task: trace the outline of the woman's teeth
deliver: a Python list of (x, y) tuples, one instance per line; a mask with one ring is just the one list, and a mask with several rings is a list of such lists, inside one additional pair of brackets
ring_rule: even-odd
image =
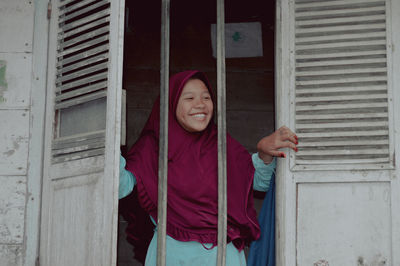
[(205, 114), (194, 114), (196, 115), (192, 115), (197, 118), (201, 118), (205, 117)]

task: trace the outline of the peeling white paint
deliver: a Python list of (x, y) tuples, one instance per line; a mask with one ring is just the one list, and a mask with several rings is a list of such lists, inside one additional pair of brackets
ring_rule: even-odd
[(0, 125), (8, 125), (0, 127), (0, 175), (25, 175), (27, 170), (28, 145), (29, 139), (29, 120), (28, 111), (22, 110), (0, 110)]
[(25, 207), (26, 193), (26, 176), (0, 176), (0, 244), (23, 244), (24, 226)]
[(0, 243), (0, 265), (3, 266), (20, 266), (22, 265), (23, 257), (23, 249), (22, 245), (1, 245)]
[(0, 53), (0, 61), (6, 62), (6, 66), (4, 66), (3, 73), (0, 72), (0, 109), (14, 109), (29, 108), (30, 101), (29, 100), (30, 96), (31, 78), (32, 58), (32, 54), (18, 53)]
[(0, 25), (8, 25), (1, 28), (0, 51), (5, 52), (32, 52), (33, 22), (34, 9), (33, 8), (33, 1), (21, 0), (2, 0), (0, 4)]

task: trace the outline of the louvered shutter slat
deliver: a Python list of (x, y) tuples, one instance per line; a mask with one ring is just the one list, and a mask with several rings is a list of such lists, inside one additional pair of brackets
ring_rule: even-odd
[[(60, 40), (59, 43), (59, 51), (64, 51), (67, 47), (72, 46), (85, 41), (89, 41), (89, 40), (93, 41), (94, 38), (99, 37), (104, 34), (108, 32), (109, 30), (108, 26), (107, 26), (96, 30), (88, 32), (88, 33), (80, 35), (77, 37), (64, 42), (65, 41)], [(77, 49), (81, 49), (80, 46), (73, 46), (75, 47), (71, 48), (71, 52), (75, 52)], [(59, 54), (63, 56), (63, 53)], [(87, 47), (82, 47), (85, 48)]]
[(82, 0), (78, 2), (77, 2), (72, 5), (70, 5), (67, 7), (63, 4), (59, 6), (60, 9), (59, 16), (63, 15), (66, 13), (72, 12), (77, 9), (82, 7), (93, 3), (99, 1), (97, 0)]
[(306, 97), (301, 97), (297, 96), (296, 101), (298, 103), (300, 103), (305, 102), (303, 103), (312, 102), (325, 102), (333, 101), (354, 100), (358, 100), (379, 99), (387, 99), (387, 94), (368, 94), (364, 95), (350, 95), (336, 96), (316, 97), (311, 96), (307, 95)]
[(314, 67), (321, 67), (323, 68), (332, 67), (339, 66), (337, 67), (352, 66), (360, 66), (372, 64), (385, 64), (386, 66), (386, 58), (359, 59), (357, 58), (358, 59), (342, 60), (330, 60), (311, 62), (298, 62), (297, 64), (297, 68)]
[(296, 1), (297, 4), (296, 9), (296, 13), (307, 11), (307, 12), (311, 11), (316, 12), (330, 10), (354, 10), (359, 8), (363, 8), (381, 6), (385, 4), (384, 1), (374, 0), (357, 0), (345, 1), (347, 0), (339, 1), (331, 1), (318, 1), (302, 3), (302, 1)]
[(349, 113), (339, 114), (322, 114), (322, 115), (317, 113), (305, 114), (296, 114), (296, 117), (297, 121), (305, 121), (312, 120), (309, 122), (312, 122), (319, 119), (322, 120), (343, 119), (368, 119), (381, 118), (385, 118), (389, 117), (387, 112), (377, 113), (351, 113), (347, 112)]
[(57, 76), (59, 76), (67, 72), (89, 65), (102, 61), (104, 61), (108, 58), (107, 55), (108, 54), (98, 54), (100, 55), (93, 56), (83, 61), (80, 61), (76, 63), (72, 64), (70, 64), (67, 66), (60, 68), (57, 69)]
[[(356, 146), (360, 146), (369, 145), (371, 144), (371, 140), (345, 140), (343, 141), (322, 141), (306, 142), (304, 141), (298, 144), (298, 147), (322, 147), (326, 146), (330, 147), (339, 146), (349, 146), (347, 147)], [(375, 145), (387, 145), (387, 139), (379, 140), (380, 139), (376, 140), (372, 140)]]
[(63, 149), (61, 150), (53, 150), (53, 154), (54, 156), (61, 155), (69, 153), (73, 153), (80, 152), (88, 150), (95, 149), (99, 148), (104, 147), (104, 141), (100, 141), (100, 142), (88, 144), (82, 145), (76, 147)]
[[(324, 19), (344, 17), (357, 17), (361, 16), (370, 15), (385, 14), (385, 7), (384, 3), (376, 6), (368, 7), (362, 7), (351, 9), (351, 11), (344, 13), (343, 10), (325, 10), (316, 12), (314, 11), (305, 11), (299, 12), (297, 10), (295, 15), (296, 21), (308, 20), (319, 19)], [(300, 4), (297, 2), (296, 0), (296, 4)]]
[(332, 129), (325, 129), (329, 131), (327, 132), (305, 133), (297, 133), (298, 137), (301, 138), (319, 138), (340, 137), (361, 137), (366, 136), (364, 137), (375, 136), (387, 136), (388, 134), (388, 130), (368, 130), (350, 131), (346, 131), (332, 132)]
[(370, 6), (372, 2), (374, 6), (380, 0), (353, 0), (350, 2), (346, 0), (334, 0), (316, 1), (304, 0), (306, 1), (298, 0), (297, 3), (302, 5), (298, 7), (303, 8), (307, 7), (308, 8), (312, 7), (316, 8), (321, 7), (319, 8), (324, 9), (337, 8), (335, 9), (346, 7), (350, 5), (354, 8), (356, 6), (361, 6)]
[(383, 149), (379, 148), (375, 149), (362, 149), (358, 150), (353, 148), (351, 149), (346, 150), (342, 149), (338, 150), (331, 148), (330, 149), (324, 150), (316, 150), (306, 151), (308, 150), (300, 151), (298, 152), (298, 156), (306, 156), (308, 155), (317, 157), (327, 155), (331, 156), (342, 155), (376, 155), (374, 154), (384, 155), (388, 153), (388, 149)]
[(87, 16), (84, 17), (84, 18), (74, 21), (70, 23), (60, 23), (60, 28), (61, 32), (66, 32), (70, 30), (74, 29), (78, 27), (84, 26), (89, 23), (92, 22), (96, 21), (107, 16), (109, 16), (109, 11), (110, 10), (106, 9), (91, 15)]
[(95, 92), (84, 96), (71, 99), (67, 101), (64, 101), (55, 105), (55, 109), (58, 109), (65, 108), (80, 104), (98, 99), (105, 97), (106, 97), (107, 93), (107, 92), (103, 90), (104, 91)]
[(82, 85), (86, 85), (86, 84), (102, 80), (107, 79), (108, 73), (101, 73), (99, 74), (98, 74), (90, 76), (87, 78), (72, 82), (66, 84), (59, 87), (59, 88), (61, 92), (68, 89), (69, 90)]
[[(66, 50), (64, 50), (65, 48), (63, 47), (59, 50), (62, 51), (59, 55), (59, 57), (64, 57), (67, 55), (78, 52), (80, 50), (95, 46), (96, 46), (109, 40), (107, 35), (103, 36), (97, 37), (91, 37), (87, 39), (93, 39), (89, 41), (88, 41), (84, 39), (79, 42), (85, 41), (86, 42), (78, 45), (77, 45), (70, 49)], [(103, 33), (109, 32), (108, 31), (106, 28)]]
[(324, 110), (328, 110), (345, 109), (343, 110), (350, 109), (359, 109), (372, 108), (376, 108), (387, 107), (387, 102), (382, 102), (384, 103), (368, 103), (356, 104), (352, 103), (346, 104), (332, 104), (318, 103), (318, 105), (312, 104), (308, 105), (296, 106), (296, 111), (309, 111)]
[[(61, 9), (66, 6), (72, 3), (73, 2), (77, 1), (75, 0), (60, 0), (58, 6), (59, 9)], [(75, 2), (74, 4), (76, 4)]]
[(109, 65), (106, 63), (102, 63), (91, 67), (88, 67), (78, 71), (74, 72), (70, 74), (58, 77), (56, 80), (57, 83), (66, 82), (72, 79), (75, 79), (85, 75), (92, 74), (90, 73), (96, 72), (100, 70), (104, 70)]
[(384, 29), (386, 24), (382, 23), (376, 24), (376, 23), (373, 25), (349, 25), (329, 26), (325, 26), (323, 25), (319, 27), (315, 28), (299, 28), (296, 32), (296, 36), (299, 38), (307, 36), (329, 35), (344, 34), (351, 34), (355, 32), (366, 30), (374, 31), (375, 30)]
[[(369, 121), (367, 122), (352, 122), (332, 123), (328, 123), (328, 122), (323, 125), (325, 129), (332, 128), (341, 128), (360, 127), (375, 127), (379, 126), (380, 127), (382, 126), (387, 127), (389, 122), (385, 121)], [(298, 123), (297, 125), (297, 129), (304, 129), (321, 128), (321, 126), (322, 125), (313, 123), (307, 124), (302, 124)]]
[(300, 62), (315, 60), (315, 61), (320, 60), (331, 60), (335, 58), (339, 60), (347, 58), (351, 59), (352, 58), (364, 58), (362, 57), (373, 58), (378, 56), (382, 57), (386, 56), (386, 50), (383, 49), (381, 50), (356, 51), (337, 51), (334, 53), (315, 53), (301, 54), (297, 54), (296, 57), (299, 60), (303, 60)]
[(56, 95), (56, 102), (59, 102), (63, 100), (74, 98), (78, 96), (97, 91), (101, 89), (105, 89), (107, 86), (107, 82), (100, 82), (92, 85), (87, 86), (68, 92), (62, 94)]
[(53, 141), (52, 145), (52, 149), (59, 149), (67, 147), (67, 148), (72, 147), (74, 147), (75, 143), (84, 142), (89, 142), (92, 140), (97, 140), (105, 139), (105, 134), (103, 130), (99, 130), (101, 131), (91, 132), (90, 134), (86, 133), (73, 136), (63, 137), (58, 138)]
[(103, 155), (105, 152), (105, 148), (97, 148), (99, 149), (94, 149), (86, 150), (78, 152), (70, 153), (57, 154), (57, 156), (53, 156), (52, 162), (55, 163), (60, 163), (68, 161), (77, 160), (84, 158), (98, 156)]
[(354, 23), (352, 24), (359, 23), (367, 23), (371, 21), (373, 22), (376, 21), (384, 21), (386, 18), (384, 14), (378, 14), (376, 15), (370, 15), (358, 17), (342, 18), (336, 18), (316, 19), (309, 21), (311, 20), (298, 21), (296, 25), (300, 28), (303, 27), (315, 27), (315, 25), (321, 25), (326, 26), (332, 24), (340, 25), (341, 24), (349, 22)]
[(311, 77), (316, 77), (326, 75), (330, 75), (347, 74), (345, 75), (356, 73), (366, 73), (377, 72), (377, 73), (381, 72), (386, 73), (387, 71), (386, 67), (381, 67), (377, 66), (376, 68), (366, 68), (362, 67), (355, 70), (353, 66), (344, 67), (340, 68), (333, 68), (325, 70), (325, 69), (321, 67), (316, 70), (304, 71), (298, 70), (297, 73), (297, 77), (304, 77), (302, 78)]
[[(109, 48), (109, 44), (105, 44), (100, 46), (84, 51), (86, 52), (82, 53), (79, 53), (73, 56), (67, 57), (69, 58), (64, 58), (58, 62), (57, 63), (57, 67), (59, 68), (68, 64), (70, 64), (92, 56), (95, 55), (102, 53), (107, 52)], [(89, 59), (86, 60), (90, 60), (90, 57)]]
[(386, 82), (387, 80), (385, 73), (365, 73), (367, 74), (351, 75), (327, 75), (323, 77), (315, 77), (314, 79), (304, 80), (300, 80), (296, 81), (296, 85), (302, 86), (329, 85), (333, 85), (337, 84), (338, 85), (342, 84), (342, 85), (354, 83), (358, 83), (365, 82), (363, 83), (372, 82)]
[(103, 1), (93, 3), (90, 5), (84, 8), (79, 9), (74, 12), (70, 12), (68, 15), (60, 14), (59, 19), (59, 23), (64, 23), (68, 20), (75, 18), (81, 15), (92, 11), (98, 8), (108, 4), (108, 1), (103, 0)]
[[(371, 159), (370, 158), (366, 159), (359, 159), (361, 158), (354, 159), (350, 158), (342, 159), (335, 159), (331, 157), (332, 158), (327, 158), (326, 160), (312, 159), (308, 160), (300, 159), (296, 160), (299, 165), (310, 165), (314, 166), (329, 165), (333, 165), (354, 164), (376, 164), (387, 163), (387, 158), (379, 158), (379, 157)], [(321, 167), (315, 167), (315, 169), (321, 169)]]
[(343, 87), (345, 86), (338, 88), (333, 87), (333, 88), (326, 87), (328, 88), (309, 88), (311, 89), (299, 88), (296, 92), (296, 94), (298, 98), (305, 94), (330, 94), (335, 93), (336, 96), (338, 92), (342, 94), (342, 95), (351, 94), (358, 94), (364, 92), (374, 92), (378, 93), (387, 92), (387, 90), (386, 86), (370, 86), (354, 87), (356, 86), (350, 87)]
[(338, 43), (342, 43), (351, 42), (355, 40), (374, 40), (381, 39), (386, 36), (386, 34), (383, 30), (383, 29), (380, 28), (375, 31), (371, 31), (360, 33), (354, 33), (350, 36), (346, 35), (328, 35), (314, 36), (298, 37), (296, 44), (296, 45), (300, 45), (322, 43), (329, 43), (333, 42)]
[(362, 41), (355, 39), (351, 41), (340, 43), (338, 43), (337, 40), (332, 40), (332, 42), (319, 44), (304, 44), (306, 45), (301, 44), (297, 44), (296, 46), (298, 50), (297, 49), (298, 52), (303, 51), (310, 51), (310, 48), (315, 49), (335, 49), (352, 47), (357, 46), (365, 46), (367, 47), (373, 45), (386, 45), (386, 41), (385, 39), (377, 40), (372, 40)]
[(88, 30), (89, 29), (97, 27), (103, 24), (104, 24), (108, 23), (110, 19), (109, 16), (107, 16), (89, 23), (77, 28), (71, 30), (67, 32), (63, 31), (58, 34), (58, 40), (64, 39), (83, 32)]

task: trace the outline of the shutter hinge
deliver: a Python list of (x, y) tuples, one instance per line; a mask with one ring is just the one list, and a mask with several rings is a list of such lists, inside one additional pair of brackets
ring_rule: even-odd
[(35, 266), (40, 266), (40, 260), (38, 255), (35, 262)]
[(47, 11), (47, 18), (50, 19), (51, 17), (52, 9), (52, 5), (51, 1), (48, 2)]

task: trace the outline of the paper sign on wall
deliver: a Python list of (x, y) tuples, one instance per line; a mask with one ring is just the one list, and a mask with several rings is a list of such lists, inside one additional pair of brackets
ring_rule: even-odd
[[(248, 23), (229, 23), (225, 24), (225, 58), (231, 58), (256, 57), (263, 56), (261, 22), (250, 22)], [(211, 24), (211, 36), (212, 44), (213, 56), (216, 57), (216, 24)]]

